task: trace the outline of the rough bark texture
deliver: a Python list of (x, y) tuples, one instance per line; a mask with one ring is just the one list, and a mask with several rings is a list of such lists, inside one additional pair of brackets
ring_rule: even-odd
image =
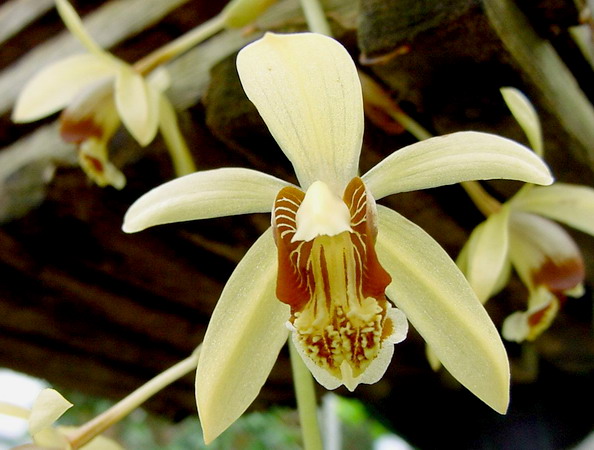
[[(174, 176), (160, 140), (142, 151), (122, 132), (112, 145), (117, 161), (126, 161), (127, 187), (121, 191), (93, 187), (78, 168), (59, 167), (40, 206), (0, 227), (0, 365), (48, 379), (53, 384), (117, 399), (187, 355), (201, 342), (212, 309), (228, 275), (254, 240), (269, 225), (267, 214), (164, 226), (129, 236), (119, 230), (125, 209), (144, 192)], [(361, 0), (358, 12), (355, 4), (330, 15), (335, 31), (364, 69), (389, 89), (402, 108), (437, 134), (470, 129), (492, 131), (524, 142), (522, 133), (510, 116), (497, 90), (503, 86), (516, 86), (529, 95), (539, 111), (545, 133), (547, 158), (559, 180), (592, 185), (594, 153), (591, 65), (567, 43), (567, 26), (579, 23), (579, 12), (572, 2), (522, 2), (497, 4), (488, 0)], [(500, 418), (442, 374), (433, 374), (424, 358), (424, 345), (415, 332), (399, 347), (388, 374), (380, 383), (358, 389), (358, 396), (370, 400), (404, 435), (421, 448), (561, 448), (577, 440), (593, 426), (591, 415), (578, 413), (592, 405), (594, 358), (591, 324), (594, 247), (591, 238), (573, 232), (584, 252), (589, 275), (584, 298), (569, 301), (554, 326), (532, 346), (542, 357), (540, 377), (534, 380), (521, 364), (513, 367), (516, 381), (510, 414)], [(292, 181), (293, 171), (240, 89), (232, 55), (213, 67), (208, 91), (200, 102), (181, 114), (183, 128), (200, 170), (230, 165), (255, 168)], [(458, 186), (396, 196), (384, 201), (424, 228), (454, 257), (481, 217)], [(220, 6), (193, 0), (141, 33), (116, 46), (114, 52), (130, 62), (215, 13)], [(49, 11), (0, 47), (0, 63), (6, 69), (20, 60), (33, 45), (30, 39), (44, 40), (61, 27), (55, 12)], [(166, 390), (148, 404), (154, 410), (177, 418), (195, 412), (193, 381), (190, 377)], [(367, 124), (361, 168), (363, 172), (389, 153), (415, 140), (406, 134), (389, 136), (371, 124)], [(290, 369), (284, 352), (255, 406), (292, 402)], [(525, 291), (516, 281), (487, 306), (497, 324), (513, 310), (524, 308)], [(9, 146), (40, 125), (15, 126), (6, 114), (0, 118), (0, 145)], [(519, 43), (505, 35), (506, 14), (513, 14), (526, 28)], [(543, 72), (538, 57), (559, 57), (554, 64), (565, 69), (562, 79)], [(280, 30), (304, 29), (303, 18), (297, 16), (268, 26)], [(517, 189), (517, 183), (489, 183), (490, 190), (503, 198)], [(76, 2), (84, 14), (103, 2)], [(518, 358), (521, 348), (510, 344), (510, 355)], [(344, 24), (357, 23), (357, 31)]]

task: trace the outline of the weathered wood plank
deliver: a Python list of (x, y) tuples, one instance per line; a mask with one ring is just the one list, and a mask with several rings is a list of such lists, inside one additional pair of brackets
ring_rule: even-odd
[(53, 7), (55, 1), (51, 0), (11, 0), (0, 6), (0, 45), (2, 44)]

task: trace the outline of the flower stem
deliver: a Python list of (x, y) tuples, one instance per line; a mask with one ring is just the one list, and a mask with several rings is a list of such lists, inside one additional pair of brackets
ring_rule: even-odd
[(475, 181), (466, 181), (460, 183), (475, 205), (485, 217), (487, 217), (496, 212), (501, 208), (501, 203), (486, 192), (479, 182)]
[(290, 356), (299, 414), (305, 450), (323, 450), (320, 431), (317, 418), (317, 405), (312, 376), (294, 346), (291, 339), (289, 339)]
[(134, 410), (152, 396), (170, 384), (192, 371), (196, 369), (201, 346), (199, 346), (190, 356), (166, 370), (136, 390), (107, 410), (69, 434), (68, 437), (72, 449), (76, 450), (89, 442), (95, 437), (123, 418)]
[(145, 75), (149, 73), (158, 66), (180, 55), (196, 45), (204, 41), (225, 28), (225, 15), (219, 14), (172, 41), (163, 46), (137, 61), (133, 66), (139, 73)]
[(175, 111), (169, 100), (162, 96), (160, 103), (160, 110), (161, 118), (160, 131), (170, 155), (174, 168), (177, 177), (189, 174), (195, 172), (197, 169), (183, 135), (181, 132)]
[(307, 24), (310, 31), (328, 36), (332, 36), (332, 33), (324, 12), (318, 0), (300, 0), (301, 6), (306, 19)]
[[(360, 73), (363, 90), (363, 95), (372, 103), (380, 107), (393, 119), (402, 125), (405, 130), (414, 136), (419, 140), (425, 140), (434, 136), (416, 121), (405, 113), (388, 99), (388, 94), (373, 80), (367, 75)], [(496, 199), (489, 195), (477, 181), (468, 181), (460, 183), (478, 209), (487, 217), (491, 214), (496, 212), (500, 209), (501, 205)]]

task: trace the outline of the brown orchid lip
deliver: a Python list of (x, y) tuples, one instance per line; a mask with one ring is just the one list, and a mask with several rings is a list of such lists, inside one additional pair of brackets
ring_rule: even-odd
[(560, 262), (556, 262), (551, 259), (546, 259), (544, 263), (532, 274), (532, 278), (535, 285), (544, 285), (552, 292), (557, 295), (561, 295), (565, 292), (574, 288), (583, 282), (585, 277), (585, 269), (583, 260), (579, 254), (577, 257), (566, 259)]
[(93, 170), (97, 173), (103, 173), (104, 169), (103, 163), (99, 160), (99, 159), (87, 154), (83, 154), (82, 157), (92, 166)]
[(294, 327), (298, 344), (302, 347), (306, 355), (335, 377), (341, 379), (345, 371), (356, 378), (362, 374), (379, 353), (383, 343), (394, 331), (394, 324), (388, 314), (390, 306), (383, 292), (392, 279), (379, 263), (375, 250), (376, 229), (373, 199), (368, 199), (364, 182), (359, 178), (354, 178), (345, 189), (343, 200), (349, 210), (351, 231), (343, 231), (335, 235), (319, 235), (309, 241), (293, 240), (297, 230), (296, 215), (306, 194), (294, 187), (288, 187), (281, 190), (277, 196), (273, 214), (273, 228), (278, 251), (279, 265), (277, 283), (277, 298), (292, 307), (290, 322)]
[(104, 131), (101, 126), (96, 123), (90, 118), (85, 118), (78, 120), (74, 120), (65, 111), (60, 118), (60, 135), (65, 142), (79, 144), (90, 138), (94, 137), (100, 139), (102, 138)]

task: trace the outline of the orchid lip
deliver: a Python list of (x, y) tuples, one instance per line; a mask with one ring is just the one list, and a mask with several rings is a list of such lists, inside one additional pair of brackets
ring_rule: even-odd
[[(278, 251), (279, 271), (277, 281), (277, 298), (292, 307), (288, 327), (292, 332), (295, 345), (307, 365), (320, 383), (331, 390), (341, 384), (352, 390), (360, 383), (374, 383), (384, 373), (391, 358), (394, 343), (403, 339), (407, 328), (405, 316), (387, 301), (383, 291), (392, 279), (378, 262), (374, 248), (376, 232), (375, 223), (375, 205), (360, 178), (354, 178), (345, 190), (343, 199), (339, 199), (321, 182), (314, 183), (305, 194), (297, 188), (287, 187), (278, 193), (273, 215), (273, 225)], [(299, 226), (305, 222), (307, 229), (306, 240), (298, 238)], [(325, 218), (324, 214), (343, 214), (337, 218)], [(315, 220), (311, 220), (308, 214), (313, 214)], [(347, 222), (343, 212), (348, 214)]]

